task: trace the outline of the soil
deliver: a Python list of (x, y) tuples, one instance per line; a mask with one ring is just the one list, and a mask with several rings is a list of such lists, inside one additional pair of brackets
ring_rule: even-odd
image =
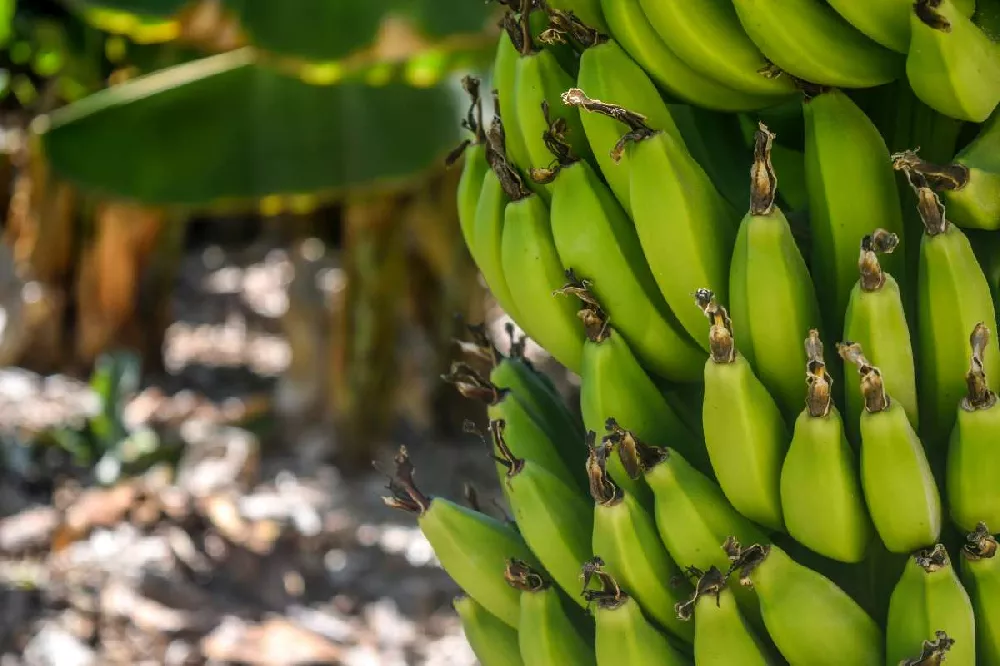
[[(207, 246), (190, 250), (179, 273), (175, 298), (175, 317), (164, 351), (166, 374), (143, 377), (140, 391), (127, 399), (121, 417), (132, 435), (94, 464), (79, 464), (59, 445), (39, 435), (57, 427), (79, 429), (87, 417), (100, 412), (100, 401), (87, 383), (63, 376), (43, 377), (11, 367), (0, 373), (0, 666), (48, 666), (246, 664), (261, 666), (303, 664), (469, 666), (476, 663), (450, 603), (459, 590), (441, 569), (412, 517), (382, 504), (387, 479), (375, 468), (347, 473), (327, 460), (337, 447), (336, 432), (323, 421), (306, 379), (287, 376), (292, 350), (283, 323), (289, 311), (322, 307), (324, 295), (339, 287), (337, 261), (318, 246), (276, 249), (258, 244), (235, 249)], [(459, 499), (470, 481), (486, 508), (499, 498), (495, 469), (482, 442), (471, 436), (455, 440), (413, 435), (404, 426), (374, 454), (384, 466), (400, 445), (407, 445), (422, 490)], [(305, 291), (294, 286), (305, 275), (313, 282)]]

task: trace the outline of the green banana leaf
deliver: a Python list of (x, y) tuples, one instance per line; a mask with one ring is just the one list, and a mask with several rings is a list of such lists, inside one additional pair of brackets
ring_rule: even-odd
[(199, 207), (258, 200), (273, 195), (334, 195), (347, 188), (397, 186), (438, 163), (460, 139), (458, 120), (466, 104), (455, 81), (438, 77), (436, 84), (424, 79), (419, 87), (399, 78), (414, 75), (407, 65), (361, 72), (341, 79), (337, 85), (315, 86), (263, 64), (254, 50), (247, 48), (162, 70), (99, 92), (39, 119), (33, 126), (54, 172), (92, 192), (134, 199), (148, 204)]
[[(484, 0), (298, 0), (291, 2), (275, 0), (224, 0), (225, 7), (234, 13), (251, 43), (260, 49), (317, 63), (332, 62), (365, 50), (375, 42), (380, 27), (389, 15), (404, 17), (417, 34), (434, 41), (461, 35), (482, 33), (496, 7)], [(141, 41), (167, 41), (176, 37), (176, 31), (169, 27), (182, 10), (191, 4), (191, 0), (64, 0), (101, 29), (130, 36)]]

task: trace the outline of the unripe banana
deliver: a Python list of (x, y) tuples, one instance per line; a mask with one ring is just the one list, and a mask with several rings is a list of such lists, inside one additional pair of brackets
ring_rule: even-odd
[[(825, 3), (812, 0), (785, 0), (779, 3), (750, 0), (732, 0), (739, 20), (749, 37), (769, 61), (791, 75), (814, 84), (860, 88), (875, 86), (893, 81), (903, 72), (903, 60), (900, 55), (886, 49), (856, 30)], [(801, 37), (806, 34), (810, 35), (809, 40)]]
[(806, 373), (807, 393), (806, 407), (798, 417), (789, 449), (781, 469), (780, 494), (785, 523), (788, 533), (799, 542), (817, 553), (838, 561), (854, 563), (861, 562), (865, 557), (874, 532), (864, 501), (854, 454), (847, 441), (841, 417), (831, 398), (831, 378), (827, 373), (818, 331), (812, 330), (805, 343), (809, 360)]
[[(946, 219), (944, 206), (919, 171), (910, 170), (905, 160), (897, 160), (898, 168), (903, 170), (917, 196), (920, 215), (925, 227), (921, 243), (918, 288), (919, 354), (920, 364), (919, 385), (921, 430), (929, 447), (932, 460), (939, 460), (955, 421), (957, 407), (965, 392), (966, 345), (969, 333), (979, 321), (995, 328), (995, 310), (988, 284), (965, 234)], [(996, 390), (1000, 369), (1000, 350), (995, 339), (989, 344), (982, 359), (990, 390)]]
[(812, 272), (820, 304), (827, 317), (826, 326), (833, 331), (843, 331), (843, 314), (847, 308), (852, 290), (857, 281), (857, 248), (863, 237), (871, 232), (871, 219), (878, 220), (881, 227), (898, 238), (899, 253), (885, 258), (885, 269), (893, 275), (903, 276), (903, 259), (905, 255), (902, 214), (888, 147), (875, 126), (864, 112), (845, 94), (838, 90), (827, 90), (805, 100), (802, 105), (805, 123), (805, 171), (812, 242)]
[[(630, 452), (631, 456), (645, 472), (645, 479), (655, 496), (655, 520), (660, 537), (674, 561), (682, 568), (694, 567), (703, 571), (715, 565), (720, 569), (728, 569), (729, 561), (721, 546), (728, 535), (735, 534), (752, 541), (763, 542), (766, 538), (763, 530), (733, 508), (717, 484), (693, 467), (676, 450), (650, 446), (630, 432), (620, 430), (617, 434), (621, 450)], [(759, 610), (752, 592), (731, 581), (738, 602), (750, 622), (759, 622)]]
[(388, 506), (416, 514), (418, 524), (431, 546), (442, 567), (466, 593), (493, 615), (511, 627), (517, 628), (520, 609), (519, 595), (495, 572), (502, 571), (508, 557), (515, 557), (537, 567), (541, 566), (521, 535), (510, 526), (482, 513), (439, 497), (431, 497), (422, 493), (414, 483), (414, 468), (403, 446), (394, 458), (395, 468), (388, 487), (391, 495), (382, 499)]
[(729, 539), (724, 546), (732, 561), (732, 570), (741, 570), (740, 583), (753, 588), (759, 601), (762, 618), (768, 632), (781, 654), (789, 663), (816, 666), (839, 666), (846, 663), (855, 666), (882, 666), (886, 663), (884, 638), (881, 629), (855, 601), (826, 577), (797, 563), (777, 546), (754, 544), (742, 549), (737, 539)]
[[(720, 193), (702, 168), (691, 156), (686, 147), (667, 132), (652, 130), (642, 117), (618, 106), (589, 98), (584, 91), (574, 87), (563, 96), (565, 104), (582, 107), (586, 111), (607, 115), (625, 123), (630, 129), (613, 148), (613, 160), (627, 151), (630, 168), (630, 195), (632, 218), (644, 253), (660, 291), (690, 337), (698, 341), (704, 340), (704, 325), (700, 314), (690, 307), (691, 294), (705, 284), (726, 285), (738, 215)], [(664, 224), (665, 213), (670, 224)], [(707, 350), (707, 341), (701, 345)]]
[[(852, 289), (844, 319), (843, 339), (857, 343), (865, 352), (871, 363), (884, 371), (886, 390), (903, 409), (914, 429), (919, 428), (918, 401), (914, 358), (909, 329), (898, 284), (893, 276), (885, 272), (880, 262), (879, 254), (893, 253), (898, 247), (898, 236), (880, 228), (862, 238), (860, 255), (857, 264), (860, 275)], [(846, 409), (845, 414), (846, 428), (851, 442), (860, 445), (860, 418), (864, 402), (859, 383), (849, 380), (845, 389)]]
[(969, 392), (960, 403), (954, 429), (949, 443), (946, 480), (949, 511), (953, 522), (964, 531), (972, 532), (981, 521), (1000, 526), (1000, 494), (993, 491), (1000, 474), (1000, 411), (995, 393), (988, 388), (981, 358), (990, 337), (990, 330), (980, 322), (970, 336), (972, 352), (969, 370), (966, 377)]
[(779, 485), (782, 463), (788, 447), (789, 437), (779, 409), (744, 357), (738, 352), (733, 339), (731, 322), (725, 308), (716, 303), (713, 292), (707, 289), (699, 289), (695, 296), (698, 305), (711, 322), (709, 337), (711, 353), (704, 370), (705, 390), (702, 413), (706, 447), (719, 484), (730, 503), (743, 515), (769, 529), (784, 530)]
[[(693, 459), (703, 470), (710, 471), (711, 466), (703, 443), (684, 423), (639, 362), (626, 341), (610, 323), (605, 313), (585, 282), (571, 282), (563, 290), (579, 297), (586, 304), (580, 315), (586, 328), (588, 339), (584, 346), (581, 368), (580, 408), (586, 430), (601, 433), (620, 424), (648, 441), (667, 442)], [(636, 496), (643, 506), (649, 506), (651, 496), (642, 479), (638, 467), (624, 468), (619, 457), (615, 455), (609, 463), (612, 477), (625, 491)]]
[[(910, 19), (913, 3), (896, 0), (870, 0), (866, 2), (857, 2), (853, 0), (826, 0), (834, 9), (857, 29), (879, 44), (904, 55), (908, 50), (910, 39)], [(965, 16), (971, 16), (976, 5), (975, 0), (952, 0), (955, 7)]]
[(995, 230), (1000, 229), (1000, 111), (995, 111), (974, 139), (956, 155), (953, 164), (937, 165), (923, 160), (911, 151), (899, 155), (908, 168), (919, 172), (927, 178), (928, 182), (941, 196), (948, 210), (949, 221), (962, 228)]
[(490, 614), (483, 606), (467, 596), (460, 596), (453, 601), (453, 606), (460, 619), (467, 640), (482, 666), (524, 666), (520, 653), (518, 632), (512, 627)]
[(492, 71), (492, 83), (496, 96), (496, 113), (502, 120), (507, 131), (506, 152), (512, 167), (520, 171), (520, 175), (525, 176), (530, 162), (523, 134), (519, 128), (516, 110), (516, 70), (523, 42), (523, 36), (516, 16), (513, 12), (505, 11), (500, 22), (500, 34)]
[(509, 283), (515, 312), (513, 318), (524, 331), (558, 361), (574, 372), (579, 372), (584, 339), (584, 334), (576, 318), (576, 308), (570, 299), (553, 299), (552, 292), (564, 285), (564, 270), (555, 247), (547, 206), (538, 196), (515, 187), (510, 194), (510, 202), (505, 209), (500, 254), (503, 275), (511, 276)]
[(486, 158), (487, 140), (483, 120), (482, 107), (479, 89), (481, 80), (467, 75), (463, 80), (463, 86), (471, 99), (470, 107), (466, 117), (463, 121), (463, 126), (473, 134), (472, 139), (464, 141), (447, 159), (448, 164), (454, 163), (460, 156), (464, 155), (463, 169), (457, 187), (457, 210), (463, 239), (470, 251), (473, 243), (476, 211), (485, 176), (490, 167)]
[(967, 543), (963, 546), (960, 564), (961, 575), (970, 596), (975, 615), (976, 631), (976, 656), (982, 666), (1000, 666), (1000, 559), (997, 555), (998, 545), (985, 523), (980, 523), (974, 531), (967, 536)]
[(755, 95), (780, 95), (794, 92), (794, 83), (787, 76), (775, 76), (771, 65), (746, 33), (730, 0), (706, 0), (694, 3), (677, 0), (641, 0), (641, 6), (652, 26), (673, 52), (692, 68), (726, 86)]
[(504, 327), (509, 340), (509, 350), (506, 356), (500, 353), (487, 334), (484, 325), (469, 326), (476, 355), (492, 364), (488, 380), (499, 389), (507, 389), (514, 393), (520, 401), (536, 414), (543, 416), (543, 425), (547, 426), (554, 440), (560, 443), (567, 441), (574, 443), (570, 451), (574, 457), (581, 448), (585, 438), (585, 432), (580, 417), (572, 413), (548, 375), (538, 370), (525, 355), (526, 335), (515, 336), (515, 325), (509, 321)]
[(633, 224), (589, 163), (576, 159), (567, 144), (563, 143), (558, 128), (553, 127), (545, 139), (559, 163), (552, 168), (535, 174), (552, 180), (550, 215), (553, 239), (562, 264), (570, 271), (585, 277), (590, 289), (619, 331), (647, 367), (661, 376), (676, 381), (686, 381), (692, 378), (688, 368), (703, 358), (703, 352), (684, 331), (664, 301), (649, 270)]
[(941, 528), (941, 509), (939, 493), (922, 444), (901, 407), (886, 393), (880, 370), (870, 364), (857, 344), (845, 343), (837, 346), (841, 356), (858, 367), (865, 407), (860, 419), (861, 447), (861, 479), (867, 506), (875, 528), (886, 547), (893, 553), (907, 553), (939, 540)]
[[(679, 141), (681, 136), (669, 109), (646, 72), (629, 57), (616, 41), (600, 34), (594, 34), (582, 54), (576, 86), (601, 99), (610, 100), (645, 117), (650, 125), (660, 128)], [(627, 127), (614, 118), (597, 113), (584, 113), (579, 116), (589, 143), (595, 149), (594, 157), (608, 185), (626, 212), (630, 213), (630, 162), (628, 154), (616, 162), (612, 157), (612, 149)]]
[(686, 642), (693, 641), (694, 629), (691, 623), (679, 620), (674, 606), (688, 597), (692, 589), (681, 576), (681, 571), (666, 551), (659, 537), (654, 520), (631, 494), (625, 493), (606, 473), (606, 463), (610, 448), (607, 444), (592, 442), (587, 463), (591, 494), (595, 502), (594, 530), (592, 544), (594, 553), (599, 553), (606, 564), (608, 572), (619, 582), (623, 590), (636, 600), (647, 617)]
[[(453, 384), (463, 396), (480, 401), (487, 406), (487, 417), (492, 420), (502, 420), (506, 425), (506, 432), (514, 455), (531, 461), (543, 467), (570, 487), (586, 492), (587, 480), (584, 470), (587, 453), (584, 441), (575, 439), (572, 432), (562, 432), (555, 422), (548, 421), (548, 415), (534, 410), (512, 390), (500, 388), (481, 376), (469, 365), (454, 361), (449, 373), (442, 378)], [(498, 460), (496, 464), (502, 486), (509, 467)]]
[(912, 656), (916, 646), (933, 639), (936, 631), (943, 631), (954, 641), (947, 655), (947, 663), (951, 666), (976, 666), (975, 618), (970, 598), (953, 568), (946, 549), (941, 543), (918, 551), (909, 558), (902, 575), (891, 596), (886, 632), (886, 664), (896, 664)]
[(755, 136), (754, 162), (751, 172), (751, 206), (740, 226), (732, 258), (729, 281), (729, 298), (735, 338), (740, 341), (741, 351), (782, 410), (786, 420), (791, 421), (798, 415), (804, 403), (806, 390), (801, 380), (801, 371), (807, 360), (801, 342), (811, 329), (821, 327), (821, 318), (811, 277), (784, 215), (774, 202), (777, 189), (777, 178), (770, 162), (770, 150), (775, 135), (761, 122)]
[[(508, 445), (504, 435), (505, 423), (501, 421), (490, 421), (490, 430), (499, 459), (508, 469), (504, 483), (508, 490), (507, 497), (516, 522), (524, 540), (552, 578), (569, 596), (580, 604), (585, 605), (579, 594), (578, 578), (580, 563), (591, 557), (591, 542), (593, 530), (593, 509), (587, 497), (538, 464), (515, 456)], [(517, 557), (531, 563), (536, 560)]]
[(941, 113), (957, 119), (980, 123), (987, 119), (1000, 101), (1000, 47), (966, 16), (962, 15), (950, 0), (918, 0), (914, 3), (910, 19), (911, 35), (906, 64), (906, 74), (913, 92), (929, 106)]
[(688, 601), (677, 605), (677, 615), (685, 619), (695, 618), (694, 656), (697, 666), (729, 666), (735, 664), (746, 666), (776, 666), (779, 662), (771, 652), (770, 648), (759, 638), (744, 618), (738, 607), (732, 591), (726, 584), (727, 576), (714, 566), (699, 576), (693, 597)]
[[(774, 105), (794, 93), (790, 86), (777, 94), (761, 95), (744, 92), (724, 85), (690, 66), (674, 52), (653, 28), (643, 11), (639, 0), (601, 0), (606, 21), (615, 39), (628, 54), (643, 68), (659, 87), (673, 97), (701, 108), (730, 112), (759, 109)], [(590, 90), (588, 86), (581, 83), (579, 87)], [(593, 95), (602, 96), (595, 88)], [(607, 95), (605, 99), (616, 99)]]
[[(615, 578), (603, 568), (604, 564), (600, 557), (595, 557), (584, 565), (583, 571), (584, 585), (584, 597), (595, 605), (593, 612), (596, 624), (595, 639), (595, 648), (598, 666), (691, 666), (692, 662), (673, 646), (645, 617), (634, 599), (622, 590)], [(595, 578), (601, 589), (593, 590), (587, 588)]]
[(560, 666), (564, 664), (578, 664), (582, 666), (596, 666), (592, 636), (588, 636), (580, 627), (588, 620), (576, 616), (583, 614), (579, 606), (570, 606), (564, 595), (559, 589), (552, 586), (543, 573), (535, 570), (526, 563), (516, 559), (509, 559), (504, 574), (505, 581), (520, 592), (520, 617), (518, 630), (520, 654), (525, 666)]
[[(524, 138), (529, 162), (525, 165), (526, 169), (546, 167), (551, 161), (552, 157), (544, 139), (552, 122), (557, 120), (565, 125), (565, 138), (571, 147), (573, 153), (583, 159), (594, 160), (577, 109), (560, 104), (560, 95), (575, 84), (574, 78), (562, 68), (555, 56), (550, 50), (540, 49), (529, 38), (516, 67), (516, 106), (515, 110), (518, 127)], [(532, 188), (548, 202), (551, 195), (549, 184), (535, 181)]]
[(516, 320), (519, 316), (502, 265), (502, 239), (507, 206), (510, 201), (508, 192), (521, 193), (525, 191), (519, 175), (506, 158), (506, 139), (504, 127), (499, 117), (495, 117), (488, 136), (488, 143), (485, 155), (490, 168), (484, 177), (477, 204), (469, 249), (475, 263), (494, 297), (503, 310)]

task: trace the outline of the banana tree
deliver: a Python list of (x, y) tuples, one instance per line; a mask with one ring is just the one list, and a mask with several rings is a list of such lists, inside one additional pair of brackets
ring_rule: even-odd
[[(74, 359), (86, 364), (108, 345), (137, 343), (133, 323), (154, 313), (137, 311), (152, 270), (160, 277), (159, 302), (165, 303), (185, 220), (193, 214), (250, 213), (269, 217), (335, 205), (341, 213), (347, 281), (328, 350), (295, 349), (293, 355), (323, 354), (329, 361), (329, 404), (343, 429), (349, 457), (367, 461), (366, 444), (379, 436), (399, 402), (387, 393), (396, 385), (398, 333), (408, 320), (424, 324), (435, 349), (442, 351), (456, 331), (438, 324), (446, 312), (467, 312), (479, 293), (472, 267), (458, 236), (450, 199), (456, 176), (442, 170), (444, 158), (460, 139), (459, 119), (466, 109), (459, 77), (489, 63), (493, 14), (489, 5), (463, 0), (299, 0), (293, 4), (244, 0), (63, 0), (73, 18), (99, 34), (107, 77), (84, 94), (33, 114), (22, 159), (36, 193), (25, 192), (20, 224), (8, 224), (8, 240), (46, 294), (58, 294), (48, 309), (65, 312), (65, 302), (76, 299), (77, 329), (96, 332), (75, 348)], [(400, 318), (414, 298), (435, 315)], [(160, 337), (141, 330), (140, 343), (157, 350)], [(160, 327), (168, 320), (162, 308), (154, 308)], [(463, 288), (443, 290), (444, 277)]]

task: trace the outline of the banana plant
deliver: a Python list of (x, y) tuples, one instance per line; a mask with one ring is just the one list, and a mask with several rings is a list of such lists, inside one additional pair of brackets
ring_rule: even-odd
[[(399, 407), (382, 395), (397, 371), (393, 352), (404, 323), (393, 316), (401, 299), (424, 303), (417, 323), (430, 327), (430, 339), (442, 351), (455, 332), (434, 320), (443, 312), (468, 311), (475, 290), (474, 269), (456, 233), (439, 233), (456, 227), (447, 203), (458, 172), (441, 173), (445, 158), (462, 139), (458, 122), (468, 107), (460, 82), (461, 75), (485, 69), (492, 55), (493, 9), (489, 4), (452, 0), (305, 0), (290, 4), (239, 0), (57, 0), (69, 16), (63, 19), (101, 47), (63, 58), (67, 63), (89, 62), (95, 74), (45, 108), (35, 104), (27, 134), (24, 172), (40, 172), (51, 190), (67, 187), (78, 200), (69, 218), (99, 215), (109, 208), (118, 213), (72, 229), (81, 240), (75, 261), (81, 270), (61, 270), (61, 293), (81, 297), (79, 330), (135, 320), (141, 276), (155, 264), (161, 280), (169, 281), (184, 221), (193, 214), (307, 215), (321, 206), (335, 205), (345, 223), (344, 253), (349, 285), (336, 311), (329, 373), (337, 395), (329, 406), (360, 446), (356, 459), (366, 460), (365, 444)], [(68, 346), (86, 366), (105, 348), (122, 343), (116, 324), (95, 339)], [(23, 215), (35, 232), (14, 234), (14, 242), (41, 237), (46, 216)], [(464, 289), (442, 288), (444, 276), (468, 275)], [(125, 242), (125, 228), (142, 228), (144, 241)], [(122, 224), (123, 209), (143, 224)], [(400, 233), (421, 239), (414, 243), (399, 243)], [(154, 350), (162, 336), (144, 335)], [(414, 270), (433, 279), (406, 279)], [(128, 276), (110, 279), (126, 263)], [(110, 260), (135, 254), (130, 262)], [(113, 300), (116, 312), (102, 311)], [(86, 277), (89, 285), (71, 284)]]

